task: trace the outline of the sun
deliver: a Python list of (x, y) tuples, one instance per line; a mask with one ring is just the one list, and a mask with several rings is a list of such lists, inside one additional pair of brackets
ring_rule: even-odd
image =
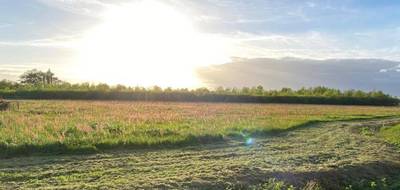
[(103, 15), (102, 23), (87, 32), (79, 48), (79, 69), (84, 80), (88, 81), (105, 82), (113, 84), (121, 84), (145, 86), (157, 85), (164, 87), (197, 87), (202, 85), (195, 73), (196, 68), (203, 66), (228, 62), (230, 58), (225, 54), (226, 45), (223, 40), (215, 36), (198, 32), (189, 16), (181, 13), (175, 8), (158, 1), (147, 0), (109, 8)]

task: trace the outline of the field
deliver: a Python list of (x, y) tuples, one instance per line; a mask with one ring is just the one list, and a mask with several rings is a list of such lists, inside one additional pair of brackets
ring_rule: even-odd
[(0, 113), (0, 186), (6, 189), (25, 188), (63, 188), (67, 189), (98, 188), (164, 188), (239, 189), (243, 188), (266, 189), (270, 188), (285, 189), (305, 186), (310, 189), (321, 187), (334, 189), (347, 187), (364, 189), (377, 187), (394, 188), (400, 177), (400, 151), (398, 147), (400, 115), (399, 107), (338, 106), (273, 104), (142, 102), (104, 101), (21, 101), (18, 108)]
[(386, 141), (392, 144), (394, 144), (400, 147), (400, 125), (397, 125), (393, 127), (385, 127), (381, 128), (380, 132), (380, 136), (385, 139), (386, 139)]

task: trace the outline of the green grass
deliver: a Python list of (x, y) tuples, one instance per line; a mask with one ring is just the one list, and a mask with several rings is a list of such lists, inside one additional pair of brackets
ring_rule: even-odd
[(395, 107), (341, 106), (266, 104), (185, 103), (159, 102), (84, 101), (22, 101), (19, 110), (0, 112), (0, 189), (151, 189), (303, 189), (398, 189), (400, 176), (400, 149), (385, 142), (398, 144), (400, 115), (400, 109)]
[(392, 116), (400, 115), (400, 109), (396, 107), (340, 106), (269, 104), (237, 104), (215, 103), (183, 103), (161, 102), (134, 102), (112, 101), (21, 101), (18, 110), (0, 112), (0, 156), (10, 156), (36, 154), (55, 154), (95, 152), (101, 150), (121, 148), (165, 147), (211, 143), (228, 140), (232, 138), (247, 138), (253, 136), (269, 134), (290, 130), (317, 121), (331, 121)]
[(150, 148), (138, 149), (111, 150), (97, 154), (81, 155), (54, 155), (23, 157), (18, 157), (0, 160), (0, 188), (11, 189), (277, 189), (306, 189), (310, 190), (325, 189), (352, 189), (356, 190), (367, 189), (398, 189), (400, 176), (400, 150), (375, 137), (361, 134), (357, 129), (361, 126), (380, 126), (400, 122), (399, 118), (360, 121), (323, 123), (315, 123), (309, 126), (298, 128), (274, 135), (253, 137), (253, 144), (245, 144), (241, 139), (203, 145), (196, 145), (170, 149), (154, 149)]
[(396, 145), (400, 147), (400, 125), (395, 125), (397, 126), (388, 127), (384, 127), (380, 129), (379, 135), (388, 142), (392, 144)]

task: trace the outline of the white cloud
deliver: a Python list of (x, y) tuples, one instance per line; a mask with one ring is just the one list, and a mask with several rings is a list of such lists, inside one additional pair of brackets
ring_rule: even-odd
[(51, 64), (47, 64), (39, 62), (27, 62), (25, 63), (5, 64), (0, 64), (0, 79), (5, 78), (6, 78), (9, 80), (14, 80), (14, 81), (18, 80), (18, 76), (19, 76), (26, 71), (32, 69), (46, 70), (55, 66)]
[(239, 19), (234, 22), (238, 23), (261, 23), (270, 21), (273, 19)]
[(220, 21), (221, 19), (220, 17), (207, 15), (201, 15), (196, 17), (195, 16), (194, 20), (202, 22), (216, 21)]
[(105, 3), (105, 1), (97, 0), (37, 0), (40, 2), (44, 4), (61, 10), (70, 12), (75, 14), (79, 14), (81, 15), (97, 17), (101, 11), (102, 10), (114, 4), (112, 1), (108, 1), (108, 3)]
[(267, 57), (295, 57), (319, 59), (338, 58), (377, 58), (395, 60), (400, 60), (400, 47), (370, 48), (361, 46), (357, 47), (357, 45), (343, 39), (324, 33), (313, 31), (296, 34), (258, 34), (242, 32), (238, 32), (231, 34), (220, 34), (230, 42), (231, 49), (230, 54), (233, 57), (244, 57), (248, 58)]
[[(240, 32), (235, 33), (235, 34), (227, 36), (232, 43), (233, 50), (232, 54), (236, 56), (248, 57), (252, 58), (259, 57), (283, 57), (287, 56), (306, 57), (312, 56), (317, 58), (322, 56), (315, 56), (322, 51), (330, 50), (331, 51), (337, 46), (336, 42), (330, 38), (323, 35), (317, 32), (310, 32), (302, 34), (291, 35), (275, 34), (256, 34)], [(305, 56), (301, 54), (306, 53)]]
[(393, 71), (396, 72), (400, 72), (400, 65), (398, 65), (394, 67), (381, 69), (381, 70), (379, 71), (384, 73), (392, 71), (393, 73)]
[(81, 37), (82, 36), (77, 35), (73, 36), (60, 36), (49, 38), (31, 40), (21, 41), (0, 41), (0, 46), (24, 46), (41, 47), (45, 47), (66, 48), (75, 48), (80, 45), (79, 44)]

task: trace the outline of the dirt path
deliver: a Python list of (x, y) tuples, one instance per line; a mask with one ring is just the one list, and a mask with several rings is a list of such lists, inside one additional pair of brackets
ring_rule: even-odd
[(382, 125), (394, 122), (400, 122), (400, 118), (381, 120), (358, 122), (340, 122), (321, 124), (305, 127), (279, 135), (253, 139), (252, 145), (237, 141), (212, 145), (163, 150), (117, 151), (94, 155), (37, 157), (19, 158), (0, 160), (0, 187), (5, 189), (26, 188), (60, 188), (71, 189), (94, 188), (102, 187), (103, 189), (118, 188), (130, 189), (135, 188), (220, 188), (244, 186), (261, 183), (272, 177), (284, 180), (295, 185), (301, 186), (311, 180), (316, 180), (326, 187), (334, 188), (345, 180), (355, 180), (363, 178), (382, 177), (389, 177), (393, 175), (400, 175), (400, 154), (399, 150), (374, 137), (363, 136), (356, 132), (355, 127), (369, 125)]

